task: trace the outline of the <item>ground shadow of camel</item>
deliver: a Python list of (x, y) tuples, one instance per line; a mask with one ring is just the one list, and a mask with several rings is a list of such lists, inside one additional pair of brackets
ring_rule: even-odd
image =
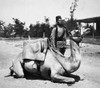
[[(44, 78), (39, 75), (32, 75), (28, 73), (27, 74), (26, 76), (25, 74), (25, 78), (28, 80), (46, 80), (48, 79), (44, 79)], [(72, 74), (71, 74), (66, 77), (69, 77), (76, 79), (75, 80), (75, 82), (67, 82), (67, 85), (70, 86), (76, 83), (77, 82), (79, 82), (81, 80), (82, 81), (80, 77), (80, 76)], [(66, 82), (53, 81), (50, 79), (49, 79), (47, 80), (52, 81), (54, 83), (62, 83), (66, 84)]]
[[(27, 72), (25, 72), (25, 76), (24, 77), (28, 80), (45, 80), (43, 81), (47, 80), (52, 81), (54, 83), (62, 83), (66, 84), (66, 83), (58, 81), (53, 81), (50, 79), (45, 79), (39, 74), (31, 74)], [(72, 74), (68, 74), (67, 78), (68, 77), (70, 77), (75, 79), (75, 82), (67, 82), (67, 83), (69, 86), (75, 83), (76, 82), (80, 81), (81, 80), (80, 76)]]
[[(25, 71), (24, 70), (25, 75), (24, 76), (25, 79), (30, 80), (45, 80), (43, 81), (47, 80), (52, 81), (54, 83), (62, 83), (67, 84), (64, 82), (57, 81), (53, 81), (50, 79), (45, 79), (39, 74), (31, 74)], [(75, 79), (75, 82), (67, 82), (68, 86), (70, 86), (76, 82), (80, 81), (81, 80), (82, 81), (80, 77), (80, 76), (72, 74), (68, 74), (67, 78), (68, 77), (70, 77)], [(19, 78), (15, 75), (12, 76), (17, 79)], [(4, 77), (8, 77), (12, 75), (7, 75)]]

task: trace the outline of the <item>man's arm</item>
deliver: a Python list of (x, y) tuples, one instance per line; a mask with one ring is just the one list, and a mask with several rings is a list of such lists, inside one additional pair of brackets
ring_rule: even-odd
[(64, 27), (64, 41), (66, 41), (67, 35), (66, 29)]
[(51, 36), (50, 37), (52, 46), (55, 48), (55, 40), (56, 32), (56, 28), (53, 28), (51, 34)]

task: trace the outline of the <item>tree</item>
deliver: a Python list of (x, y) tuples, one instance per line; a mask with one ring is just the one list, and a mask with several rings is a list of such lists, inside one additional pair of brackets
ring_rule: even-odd
[(78, 6), (77, 2), (79, 1), (77, 0), (73, 0), (75, 1), (71, 3), (73, 4), (70, 6), (70, 17), (67, 21), (63, 20), (62, 23), (67, 30), (70, 31), (77, 29), (78, 27), (77, 23), (74, 17), (74, 13), (76, 9), (77, 5)]
[(22, 37), (24, 32), (24, 28), (25, 22), (24, 23), (22, 22), (18, 19), (13, 18), (14, 22), (15, 22), (14, 27), (15, 32), (16, 32), (15, 36), (19, 35), (20, 39)]
[(5, 22), (1, 20), (0, 21), (0, 37), (4, 37), (4, 26)]

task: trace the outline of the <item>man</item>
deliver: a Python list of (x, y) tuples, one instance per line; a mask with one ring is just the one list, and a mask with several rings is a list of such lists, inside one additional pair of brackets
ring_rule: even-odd
[(50, 37), (52, 45), (51, 43), (51, 45), (58, 50), (63, 54), (64, 54), (66, 47), (65, 49), (66, 43), (66, 30), (63, 25), (62, 23), (62, 19), (61, 16), (56, 16), (56, 24), (54, 28), (52, 29), (51, 36)]

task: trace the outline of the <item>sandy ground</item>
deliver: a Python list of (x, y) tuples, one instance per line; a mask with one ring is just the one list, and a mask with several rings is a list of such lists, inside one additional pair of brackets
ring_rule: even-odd
[(73, 74), (78, 74), (79, 76), (83, 76), (85, 80), (77, 82), (74, 84), (70, 86), (66, 85), (68, 84), (60, 83), (54, 83), (48, 80), (36, 79), (26, 79), (24, 78), (18, 79), (11, 77), (5, 77), (7, 76), (9, 72), (9, 71), (8, 67), (9, 68), (13, 59), (22, 51), (22, 41), (8, 41), (0, 40), (0, 88), (69, 88), (67, 87), (74, 88), (100, 88), (100, 45), (86, 44), (83, 43), (81, 46), (82, 62), (80, 68)]

